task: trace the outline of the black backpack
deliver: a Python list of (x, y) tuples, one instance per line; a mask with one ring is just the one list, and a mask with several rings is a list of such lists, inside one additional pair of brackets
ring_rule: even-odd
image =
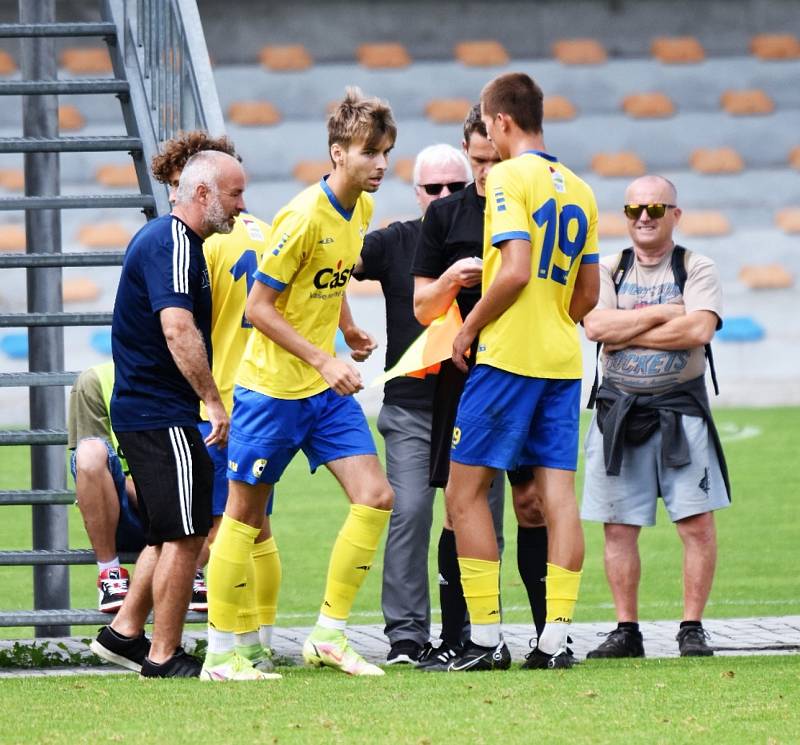
[[(682, 295), (687, 280), (686, 257), (687, 249), (676, 244), (673, 251), (671, 259), (671, 268), (676, 283)], [(621, 252), (619, 262), (612, 275), (614, 283), (615, 294), (618, 294), (619, 290), (626, 275), (633, 264), (634, 258), (633, 248), (628, 247)], [(598, 342), (596, 346), (596, 367), (594, 380), (587, 406), (588, 410), (594, 408), (599, 384), (599, 358), (602, 342)], [(715, 395), (719, 395), (719, 388), (710, 344), (705, 344), (705, 352), (714, 389)]]

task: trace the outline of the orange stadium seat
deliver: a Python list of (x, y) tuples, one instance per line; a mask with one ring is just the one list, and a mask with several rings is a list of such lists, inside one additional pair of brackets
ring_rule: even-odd
[(637, 154), (629, 151), (613, 153), (598, 153), (593, 156), (591, 162), (591, 168), (597, 174), (604, 177), (636, 177), (646, 174), (645, 164)]
[(280, 45), (278, 46), (266, 46), (262, 48), (259, 58), (262, 65), (273, 71), (292, 71), (305, 70), (313, 65), (313, 59), (303, 45)]
[(79, 110), (74, 105), (60, 105), (58, 109), (58, 115), (59, 129), (65, 131), (72, 131), (82, 129), (85, 125), (85, 119)]
[(775, 222), (784, 232), (792, 234), (800, 233), (800, 207), (787, 207), (778, 211), (775, 216)]
[(101, 166), (96, 170), (95, 175), (96, 180), (103, 185), (109, 187), (138, 187), (138, 180), (133, 163), (124, 165), (110, 164)]
[(748, 90), (728, 90), (723, 93), (720, 100), (722, 108), (728, 113), (734, 115), (763, 115), (772, 113), (774, 109), (774, 101), (762, 90), (756, 89)]
[(506, 65), (509, 61), (509, 55), (504, 47), (498, 40), (476, 40), (457, 43), (454, 49), (456, 60), (467, 66), (485, 67)]
[(428, 102), (425, 107), (426, 116), (432, 121), (439, 124), (452, 123), (462, 123), (472, 107), (472, 102), (465, 98), (455, 98), (451, 99), (434, 99)]
[(714, 148), (697, 148), (690, 155), (690, 164), (691, 168), (701, 173), (712, 174), (737, 173), (743, 170), (744, 162), (741, 156), (733, 148), (728, 147)]
[(0, 75), (7, 75), (12, 74), (17, 71), (17, 66), (15, 61), (11, 54), (4, 50), (0, 50)]
[(93, 281), (87, 277), (78, 277), (63, 280), (62, 291), (63, 300), (65, 303), (74, 302), (85, 302), (95, 300), (99, 298), (101, 294), (101, 288)]
[(26, 247), (26, 234), (24, 226), (12, 224), (0, 225), (0, 252), (13, 252), (24, 251)]
[(24, 190), (24, 173), (23, 169), (0, 169), (0, 187), (9, 191), (20, 191)]
[(627, 221), (621, 209), (617, 212), (603, 212), (599, 213), (597, 227), (599, 238), (605, 239), (627, 237), (628, 233)]
[(576, 108), (570, 100), (563, 96), (557, 95), (545, 96), (543, 102), (543, 112), (544, 120), (549, 121), (565, 121), (574, 119), (577, 114)]
[(229, 106), (227, 114), (230, 121), (241, 126), (269, 126), (277, 124), (281, 121), (281, 115), (277, 108), (271, 103), (266, 101), (254, 101), (240, 101), (234, 102)]
[(299, 181), (308, 184), (313, 184), (320, 180), (322, 177), (331, 172), (332, 168), (331, 162), (328, 158), (324, 160), (303, 160), (298, 162), (293, 169), (292, 173), (294, 178)]
[(727, 218), (720, 212), (712, 210), (706, 211), (695, 211), (683, 213), (678, 224), (678, 230), (686, 236), (705, 237), (710, 237), (728, 235), (731, 231), (730, 224)]
[(399, 43), (391, 42), (389, 43), (369, 43), (360, 45), (357, 50), (357, 57), (359, 64), (370, 69), (391, 68), (403, 68), (411, 65), (411, 58), (404, 46)]
[(126, 247), (132, 236), (131, 232), (118, 222), (103, 222), (83, 225), (78, 229), (77, 239), (82, 245), (88, 248), (122, 248)]
[(800, 58), (800, 41), (794, 34), (761, 34), (754, 36), (751, 40), (750, 49), (753, 54), (763, 60), (778, 60), (795, 59)]
[(628, 95), (623, 99), (622, 106), (623, 110), (630, 116), (636, 118), (663, 118), (672, 116), (675, 112), (675, 106), (671, 99), (663, 93), (659, 92), (652, 92), (650, 93), (641, 93)]
[(413, 179), (413, 170), (415, 159), (413, 158), (399, 158), (394, 161), (394, 173), (396, 177), (408, 183), (411, 183)]
[(659, 37), (652, 40), (651, 47), (651, 52), (654, 57), (663, 63), (670, 64), (689, 64), (702, 62), (705, 58), (705, 52), (698, 39), (688, 36), (683, 37)]
[(60, 65), (72, 74), (81, 75), (107, 73), (112, 72), (112, 66), (108, 51), (104, 48), (73, 48), (65, 48), (60, 54)]
[(607, 54), (603, 45), (597, 40), (589, 38), (578, 38), (574, 39), (564, 39), (555, 42), (552, 47), (553, 56), (563, 64), (572, 65), (592, 65), (605, 63), (607, 59)]
[(794, 283), (793, 277), (786, 268), (778, 264), (770, 264), (766, 265), (746, 265), (741, 268), (739, 274), (739, 280), (751, 289), (783, 289), (792, 287)]
[(789, 162), (790, 166), (796, 169), (800, 170), (800, 146), (796, 146), (790, 151), (789, 158)]

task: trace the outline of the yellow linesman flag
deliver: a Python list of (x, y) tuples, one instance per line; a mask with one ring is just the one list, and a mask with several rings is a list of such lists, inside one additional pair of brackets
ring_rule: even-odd
[(394, 366), (372, 381), (371, 386), (379, 386), (396, 377), (407, 376), (422, 378), (429, 374), (437, 374), (442, 361), (451, 358), (453, 342), (463, 324), (462, 318), (457, 304), (455, 300), (447, 312), (433, 321), (410, 346)]

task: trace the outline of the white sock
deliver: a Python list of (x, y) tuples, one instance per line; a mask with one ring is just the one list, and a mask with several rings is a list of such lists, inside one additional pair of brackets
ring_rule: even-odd
[(470, 636), (473, 643), (485, 647), (496, 647), (500, 644), (501, 636), (501, 630), (500, 623), (486, 624), (478, 624), (472, 623)]
[(561, 649), (566, 647), (568, 631), (570, 624), (557, 622), (547, 622), (537, 643), (540, 650), (548, 654), (554, 654)]
[(346, 628), (347, 621), (345, 620), (335, 619), (320, 613), (316, 625), (327, 629), (338, 630), (343, 632)]
[(118, 556), (115, 556), (111, 561), (107, 562), (102, 562), (98, 561), (97, 564), (98, 568), (98, 572), (101, 573), (107, 569), (116, 568), (120, 568), (120, 561)]
[(235, 633), (218, 630), (208, 626), (208, 652), (215, 654), (226, 654), (234, 651), (235, 645)]
[(273, 626), (269, 625), (260, 625), (258, 632), (259, 639), (261, 646), (267, 649), (271, 648), (272, 642)]
[(249, 631), (251, 632), (235, 633), (235, 643), (237, 647), (253, 646), (254, 645), (260, 644), (260, 638), (257, 631)]

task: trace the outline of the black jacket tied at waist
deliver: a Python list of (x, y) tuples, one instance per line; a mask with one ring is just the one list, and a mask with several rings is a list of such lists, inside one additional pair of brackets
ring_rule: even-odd
[(727, 467), (718, 433), (713, 421), (703, 375), (658, 394), (630, 394), (624, 392), (611, 382), (604, 380), (597, 393), (597, 425), (603, 436), (605, 466), (607, 475), (619, 475), (623, 457), (623, 444), (637, 445), (645, 442), (656, 430), (660, 430), (662, 438), (661, 452), (662, 464), (667, 467), (676, 468), (688, 465), (691, 461), (688, 443), (681, 422), (682, 415), (701, 417), (705, 420), (714, 445), (728, 496), (731, 494)]

